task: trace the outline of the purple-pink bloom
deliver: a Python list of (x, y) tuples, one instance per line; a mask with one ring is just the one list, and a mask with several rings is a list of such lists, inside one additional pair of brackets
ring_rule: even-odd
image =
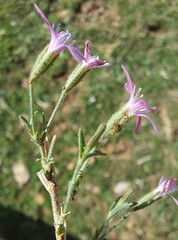
[(139, 88), (137, 92), (135, 91), (136, 87), (137, 86), (133, 85), (132, 81), (125, 67), (123, 65), (122, 67), (123, 71), (126, 77), (127, 81), (124, 86), (126, 91), (130, 94), (130, 97), (128, 102), (126, 106), (127, 108), (127, 113), (129, 117), (135, 116), (137, 117), (136, 128), (136, 134), (138, 134), (140, 129), (142, 117), (145, 117), (152, 125), (157, 135), (159, 135), (157, 127), (153, 120), (150, 117), (147, 113), (148, 112), (155, 112), (156, 108), (155, 107), (151, 107), (141, 98), (143, 98), (143, 94), (140, 94), (141, 90), (141, 88)]
[(58, 32), (54, 27), (48, 20), (44, 14), (39, 7), (35, 4), (34, 5), (35, 9), (42, 19), (46, 24), (51, 34), (51, 38), (50, 42), (48, 46), (47, 52), (50, 53), (52, 52), (53, 53), (57, 56), (58, 55), (63, 51), (67, 49), (68, 49), (77, 61), (82, 61), (83, 59), (83, 54), (77, 48), (73, 46), (73, 43), (69, 44), (67, 43), (72, 40), (72, 38), (71, 34), (67, 31), (66, 32), (64, 31)]
[(91, 56), (90, 48), (89, 46), (89, 42), (88, 40), (85, 44), (84, 55), (84, 60), (82, 62), (86, 64), (87, 69), (89, 69), (89, 70), (94, 68), (105, 67), (110, 66), (110, 64), (109, 63), (105, 61), (101, 61), (99, 58), (99, 56)]
[(177, 179), (175, 178), (171, 178), (167, 180), (166, 179), (163, 175), (160, 180), (158, 186), (155, 190), (155, 192), (159, 193), (159, 195), (163, 197), (168, 196), (172, 198), (176, 204), (177, 206), (178, 204), (178, 200), (176, 199), (172, 196), (169, 194), (171, 193), (175, 191), (176, 191), (176, 183)]

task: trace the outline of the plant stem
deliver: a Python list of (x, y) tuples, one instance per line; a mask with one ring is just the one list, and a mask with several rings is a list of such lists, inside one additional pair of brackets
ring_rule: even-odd
[(44, 151), (42, 146), (38, 145), (41, 156), (42, 160), (45, 156), (44, 155)]
[[(79, 155), (75, 168), (71, 181), (69, 183), (66, 199), (64, 206), (64, 214), (67, 214), (68, 210), (68, 207), (73, 194), (74, 194), (75, 189), (78, 185), (80, 179), (80, 172), (82, 175), (83, 170), (87, 168), (86, 167), (88, 164), (89, 155), (98, 144), (100, 138), (104, 131), (106, 126), (105, 124), (101, 124), (98, 128), (85, 147), (84, 151), (83, 149), (83, 153), (79, 151)], [(62, 218), (61, 219), (62, 224), (64, 222)], [(84, 167), (84, 169), (80, 169)], [(80, 155), (82, 154), (82, 156)], [(85, 164), (86, 162), (86, 166)]]
[(37, 172), (37, 174), (40, 180), (45, 188), (49, 193), (51, 200), (52, 209), (54, 222), (55, 230), (56, 240), (61, 240), (65, 239), (65, 233), (64, 235), (63, 225), (61, 231), (61, 225), (59, 223), (60, 216), (61, 212), (59, 206), (58, 186), (56, 184), (46, 178), (44, 170), (40, 170), (42, 171)]
[(68, 191), (67, 193), (66, 200), (64, 206), (64, 214), (66, 214), (67, 213), (69, 204), (72, 197), (72, 195), (74, 191), (75, 190), (77, 177), (82, 164), (82, 162), (80, 158), (79, 157), (75, 168), (74, 173), (70, 182), (69, 183)]
[[(51, 200), (52, 209), (54, 221), (55, 230), (56, 240), (65, 240), (66, 238), (66, 232), (65, 219), (62, 227), (59, 223), (61, 213), (59, 205), (58, 186), (56, 185), (54, 168), (51, 165), (50, 171), (51, 173), (50, 178), (47, 173), (46, 175), (45, 169), (44, 169), (37, 173), (37, 174), (41, 181), (44, 186), (49, 193)], [(29, 97), (30, 117), (30, 122), (32, 131), (33, 141), (38, 148), (39, 150), (42, 161), (45, 161), (46, 156), (45, 152), (44, 145), (39, 144), (37, 139), (35, 137), (36, 133), (35, 132), (34, 118), (35, 114), (34, 107), (34, 94), (33, 83), (29, 83)], [(63, 90), (57, 103), (54, 109), (47, 125), (47, 129), (49, 128), (56, 114), (56, 113), (64, 99), (67, 93)], [(53, 148), (50, 151), (49, 157), (52, 157)], [(55, 147), (54, 146), (55, 140), (54, 138), (52, 144), (51, 148)], [(43, 169), (43, 164), (42, 167)]]
[[(53, 215), (54, 223), (55, 230), (56, 240), (65, 240), (66, 237), (65, 232), (63, 229), (65, 226), (65, 221), (62, 227), (59, 223), (61, 211), (60, 210), (58, 190), (58, 187), (56, 183), (55, 176), (55, 171), (53, 167), (51, 165), (50, 171), (52, 171), (51, 176), (53, 177), (49, 177), (47, 173), (46, 175), (45, 169), (42, 169), (41, 171), (37, 173), (38, 176), (44, 187), (45, 187), (49, 194), (51, 199), (52, 211)], [(46, 155), (45, 157), (44, 147), (38, 144), (36, 144), (40, 152), (40, 153), (42, 160), (45, 159)], [(53, 137), (53, 141), (54, 143), (54, 139)], [(42, 167), (43, 168), (43, 164)], [(52, 155), (52, 152), (51, 153)]]
[(35, 134), (34, 119), (34, 94), (33, 83), (29, 83), (29, 99), (30, 113), (30, 122), (32, 129), (32, 133), (34, 137)]
[(105, 239), (105, 236), (106, 238), (108, 234), (121, 224), (122, 224), (122, 222), (126, 219), (133, 213), (135, 212), (133, 211), (127, 213), (115, 224), (106, 232), (98, 238), (92, 240), (100, 240)]
[(47, 124), (46, 129), (49, 129), (54, 118), (56, 114), (64, 99), (67, 94), (65, 90), (66, 89), (62, 90), (62, 91), (57, 103), (56, 104), (56, 105), (53, 111)]

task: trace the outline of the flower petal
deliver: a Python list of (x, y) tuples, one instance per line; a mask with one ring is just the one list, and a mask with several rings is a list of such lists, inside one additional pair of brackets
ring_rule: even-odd
[(169, 195), (168, 196), (172, 198), (178, 207), (178, 200), (173, 197), (174, 196)]
[(57, 39), (58, 33), (51, 24), (46, 17), (39, 7), (35, 4), (34, 5), (35, 9), (42, 19), (46, 24), (48, 27), (51, 33), (51, 41), (50, 43), (54, 41), (55, 41), (56, 37)]
[(44, 22), (50, 27), (51, 27), (51, 24), (50, 23), (44, 14), (39, 7), (35, 4), (34, 3), (34, 7), (37, 12), (41, 17)]
[(141, 117), (139, 117), (141, 116), (137, 117), (137, 119), (135, 131), (136, 135), (140, 134), (139, 133), (140, 128), (141, 124)]
[(166, 181), (166, 178), (163, 176), (162, 176), (159, 182), (158, 187), (164, 182)]
[(164, 189), (167, 194), (169, 194), (175, 191), (176, 189), (176, 185), (177, 179), (176, 178), (172, 178), (168, 180), (167, 181), (165, 185), (165, 189)]
[(66, 45), (66, 49), (67, 47), (68, 49), (74, 57), (78, 62), (82, 62), (83, 59), (84, 61), (84, 56), (81, 51), (72, 45)]
[(95, 68), (106, 67), (110, 66), (110, 64), (104, 61), (98, 60), (94, 60), (96, 61), (92, 61), (91, 64), (89, 61), (88, 66), (89, 69)]
[(145, 111), (154, 112), (156, 111), (156, 107), (151, 107), (143, 100), (139, 100), (140, 104), (141, 105), (143, 106), (141, 107), (145, 109)]
[(131, 79), (128, 72), (127, 71), (126, 69), (123, 65), (121, 66), (127, 80), (127, 84), (126, 82), (124, 86), (125, 88), (125, 89), (129, 94), (133, 94), (134, 87)]
[(88, 61), (89, 61), (91, 56), (90, 47), (89, 49), (89, 44), (90, 44), (88, 40), (85, 44), (84, 55), (84, 56), (87, 62)]
[(146, 114), (143, 113), (136, 115), (142, 117), (148, 118), (147, 119), (152, 125), (154, 129), (154, 130), (158, 137), (159, 137), (159, 132), (157, 127), (153, 120)]

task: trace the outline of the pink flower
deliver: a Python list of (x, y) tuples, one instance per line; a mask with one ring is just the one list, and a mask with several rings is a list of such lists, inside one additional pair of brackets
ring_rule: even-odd
[(95, 68), (104, 67), (110, 66), (110, 64), (108, 62), (99, 60), (99, 56), (91, 56), (89, 45), (89, 41), (88, 40), (85, 44), (84, 55), (84, 61), (83, 59), (82, 63), (85, 63), (88, 70)]
[(67, 49), (68, 49), (77, 61), (82, 61), (83, 57), (83, 55), (78, 49), (73, 46), (73, 44), (68, 44), (69, 41), (71, 41), (72, 37), (70, 33), (67, 30), (66, 32), (64, 31), (59, 32), (56, 30), (55, 30), (53, 25), (51, 25), (51, 24), (40, 9), (35, 3), (34, 5), (35, 9), (42, 19), (46, 24), (51, 34), (51, 38), (50, 42), (48, 46), (47, 52), (50, 53), (52, 52), (53, 53), (57, 56), (58, 55), (63, 51)]
[(136, 130), (136, 134), (138, 134), (140, 129), (142, 117), (145, 117), (152, 125), (157, 135), (159, 135), (157, 127), (153, 120), (150, 117), (147, 113), (148, 112), (155, 112), (156, 108), (154, 106), (153, 108), (148, 105), (142, 98), (144, 97), (142, 96), (144, 95), (140, 94), (141, 89), (140, 87), (136, 93), (135, 92), (136, 86), (134, 85), (133, 84), (131, 79), (125, 67), (123, 65), (122, 67), (123, 71), (126, 77), (127, 81), (124, 86), (126, 91), (130, 94), (130, 97), (128, 102), (126, 106), (127, 110), (127, 115), (130, 117), (135, 116), (137, 117)]
[(177, 179), (176, 178), (172, 178), (167, 180), (166, 179), (163, 175), (160, 180), (158, 186), (155, 190), (155, 192), (159, 193), (159, 195), (163, 197), (168, 196), (172, 198), (176, 204), (177, 206), (178, 204), (178, 200), (177, 200), (172, 196), (169, 194), (171, 193), (175, 191), (176, 191), (176, 183)]

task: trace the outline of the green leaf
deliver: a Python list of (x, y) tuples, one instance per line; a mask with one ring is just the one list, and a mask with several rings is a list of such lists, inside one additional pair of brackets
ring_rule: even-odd
[(129, 189), (119, 200), (117, 204), (118, 205), (119, 205), (127, 201), (128, 199), (135, 190), (136, 189), (136, 185), (134, 185), (130, 188)]
[(31, 135), (32, 132), (32, 127), (26, 118), (21, 115), (19, 116), (27, 130)]
[(119, 196), (111, 206), (109, 209), (109, 212), (113, 209), (115, 208), (119, 201), (121, 197), (122, 199), (122, 196)]
[(109, 210), (110, 211), (116, 207), (118, 205), (122, 204), (126, 202), (130, 196), (134, 191), (136, 187), (136, 185), (133, 185), (123, 196), (119, 196), (111, 206)]
[(98, 143), (101, 136), (105, 130), (106, 128), (106, 124), (104, 124), (102, 123), (98, 128), (94, 134), (90, 139), (86, 146), (85, 150), (85, 154), (88, 154), (93, 148), (97, 146)]
[(46, 129), (46, 121), (44, 111), (42, 114), (42, 131), (44, 132)]
[(81, 158), (83, 154), (85, 145), (85, 141), (83, 131), (80, 129), (79, 128), (78, 135), (78, 140), (79, 154), (79, 158)]
[(46, 135), (47, 131), (45, 131), (47, 130), (43, 131), (39, 139), (41, 143), (43, 143), (46, 137)]
[(131, 203), (124, 203), (119, 205), (115, 205), (117, 206), (111, 210), (108, 215), (107, 220), (108, 222), (110, 220), (119, 213), (123, 211), (128, 209), (133, 206), (133, 205), (132, 201)]
[(106, 154), (100, 151), (95, 151), (91, 153), (87, 155), (86, 154), (85, 160), (86, 160), (91, 157), (96, 156), (105, 156)]
[(78, 182), (85, 172), (88, 167), (89, 163), (89, 159), (85, 160), (87, 161), (84, 161), (78, 173), (76, 180), (76, 182)]

